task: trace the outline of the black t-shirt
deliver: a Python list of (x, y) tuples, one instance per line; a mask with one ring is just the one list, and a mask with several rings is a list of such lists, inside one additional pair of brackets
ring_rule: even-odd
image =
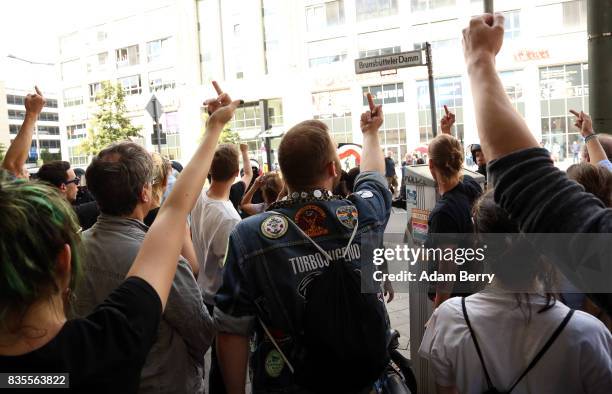
[[(430, 214), (428, 222), (428, 237), (426, 246), (432, 248), (442, 248), (453, 245), (462, 248), (470, 247), (473, 233), (472, 208), (477, 198), (481, 195), (482, 191), (480, 185), (469, 176), (465, 176), (463, 180), (454, 188), (443, 195), (438, 201)], [(470, 289), (471, 284), (466, 282), (457, 282), (453, 291), (456, 295), (473, 293)], [(473, 267), (470, 263), (465, 263), (460, 269), (475, 273), (477, 267)], [(427, 266), (432, 270), (437, 270), (437, 264), (435, 263)], [(449, 234), (446, 236), (439, 234)], [(430, 295), (432, 290), (430, 287)]]
[[(67, 321), (56, 337), (42, 347), (32, 352), (18, 356), (0, 356), (0, 371), (4, 373), (69, 373), (70, 390), (56, 389), (62, 393), (70, 392), (81, 393), (137, 393), (141, 371), (148, 353), (155, 340), (162, 312), (161, 300), (155, 291), (143, 278), (131, 277), (109, 295), (107, 299), (85, 318)], [(38, 392), (32, 389), (19, 389), (14, 392)], [(41, 389), (40, 393), (48, 393), (50, 389)]]
[(96, 201), (93, 201), (82, 204), (73, 206), (79, 220), (80, 225), (83, 231), (88, 229), (92, 227), (96, 222), (100, 212)]
[(387, 177), (391, 177), (396, 176), (395, 163), (393, 159), (389, 157), (385, 157), (385, 176)]
[[(247, 190), (245, 183), (241, 180), (231, 186), (229, 198), (237, 212), (241, 213), (240, 208), (240, 204)], [(255, 192), (252, 199), (251, 203), (255, 204), (264, 203), (262, 194), (261, 189)]]
[(158, 208), (151, 209), (143, 220), (143, 221), (146, 225), (150, 227), (153, 223), (155, 220), (158, 213), (160, 209), (160, 207), (156, 207)]

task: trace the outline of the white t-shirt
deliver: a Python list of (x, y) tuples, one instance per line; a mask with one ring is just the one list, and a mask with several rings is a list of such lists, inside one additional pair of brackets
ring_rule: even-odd
[[(557, 300), (554, 307), (543, 313), (537, 313), (545, 303), (544, 296), (532, 295), (529, 300), (532, 306), (531, 319), (527, 320), (527, 308), (523, 297), (523, 309), (519, 309), (515, 295), (490, 289), (466, 298), (466, 308), (492, 382), (496, 389), (501, 391), (508, 390), (523, 372), (556, 329), (570, 309)], [(612, 393), (612, 335), (600, 321), (587, 313), (576, 311), (560, 335), (536, 365), (513, 390), (512, 394), (529, 393), (545, 394), (572, 393)], [(468, 328), (463, 316), (460, 296), (445, 301), (433, 314), (429, 322), (419, 350), (419, 355), (429, 360), (435, 373), (437, 384), (447, 387), (456, 386), (461, 394), (481, 394), (487, 390), (485, 375)]]
[(193, 242), (200, 268), (198, 283), (203, 293), (204, 301), (208, 304), (214, 305), (214, 297), (222, 282), (222, 270), (230, 233), (241, 219), (230, 200), (216, 200), (208, 197), (207, 191), (203, 191), (191, 213), (192, 218), (191, 227)]

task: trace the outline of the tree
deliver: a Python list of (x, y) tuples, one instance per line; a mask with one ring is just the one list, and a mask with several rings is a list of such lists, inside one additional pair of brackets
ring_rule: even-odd
[(2, 143), (0, 143), (0, 163), (2, 163), (4, 159), (6, 151), (6, 146)]
[[(224, 127), (220, 135), (219, 140), (219, 144), (239, 144), (241, 140), (239, 134), (231, 129), (228, 122)], [(203, 115), (203, 124), (205, 125), (209, 115)], [(202, 139), (205, 131), (205, 126), (202, 129), (202, 133), (201, 137)]]
[(112, 143), (129, 140), (129, 137), (135, 137), (140, 135), (141, 127), (136, 127), (132, 125), (130, 119), (126, 116), (127, 110), (125, 104), (125, 93), (120, 85), (107, 82), (103, 82), (102, 89), (96, 96), (96, 102), (99, 109), (92, 120), (87, 139), (80, 146), (80, 151), (88, 155), (95, 155), (100, 151)]
[(40, 157), (39, 161), (42, 161), (42, 165), (43, 164), (58, 160), (61, 160), (61, 154), (57, 153), (51, 153), (46, 149), (42, 149), (40, 152)]

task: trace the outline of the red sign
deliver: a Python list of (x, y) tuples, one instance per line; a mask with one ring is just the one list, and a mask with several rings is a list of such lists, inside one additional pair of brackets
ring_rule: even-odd
[(519, 61), (523, 62), (527, 61), (540, 60), (549, 59), (550, 57), (549, 51), (545, 49), (537, 50), (530, 50), (524, 49), (515, 53), (514, 56), (515, 61)]

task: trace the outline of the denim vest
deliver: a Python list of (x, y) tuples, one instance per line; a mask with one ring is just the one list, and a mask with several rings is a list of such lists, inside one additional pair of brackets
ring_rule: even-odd
[(336, 259), (343, 255), (356, 222), (358, 226), (355, 238), (346, 254), (354, 268), (362, 271), (362, 290), (381, 294), (379, 298), (384, 305), (379, 283), (374, 282), (370, 273), (376, 268), (372, 263), (372, 248), (382, 247), (384, 231), (390, 214), (391, 198), (386, 179), (378, 172), (365, 172), (358, 176), (355, 183), (355, 192), (347, 199), (310, 199), (272, 205), (268, 211), (241, 221), (231, 234), (224, 269), (223, 283), (216, 295), (215, 323), (219, 331), (238, 335), (251, 336), (251, 355), (250, 362), (254, 392), (303, 392), (294, 386), (292, 375), (284, 360), (257, 322), (260, 318), (290, 361), (297, 356), (293, 353), (294, 335), (302, 332), (305, 291), (314, 274), (323, 270), (329, 263), (307, 238), (287, 220), (285, 216), (296, 224), (330, 255)]

